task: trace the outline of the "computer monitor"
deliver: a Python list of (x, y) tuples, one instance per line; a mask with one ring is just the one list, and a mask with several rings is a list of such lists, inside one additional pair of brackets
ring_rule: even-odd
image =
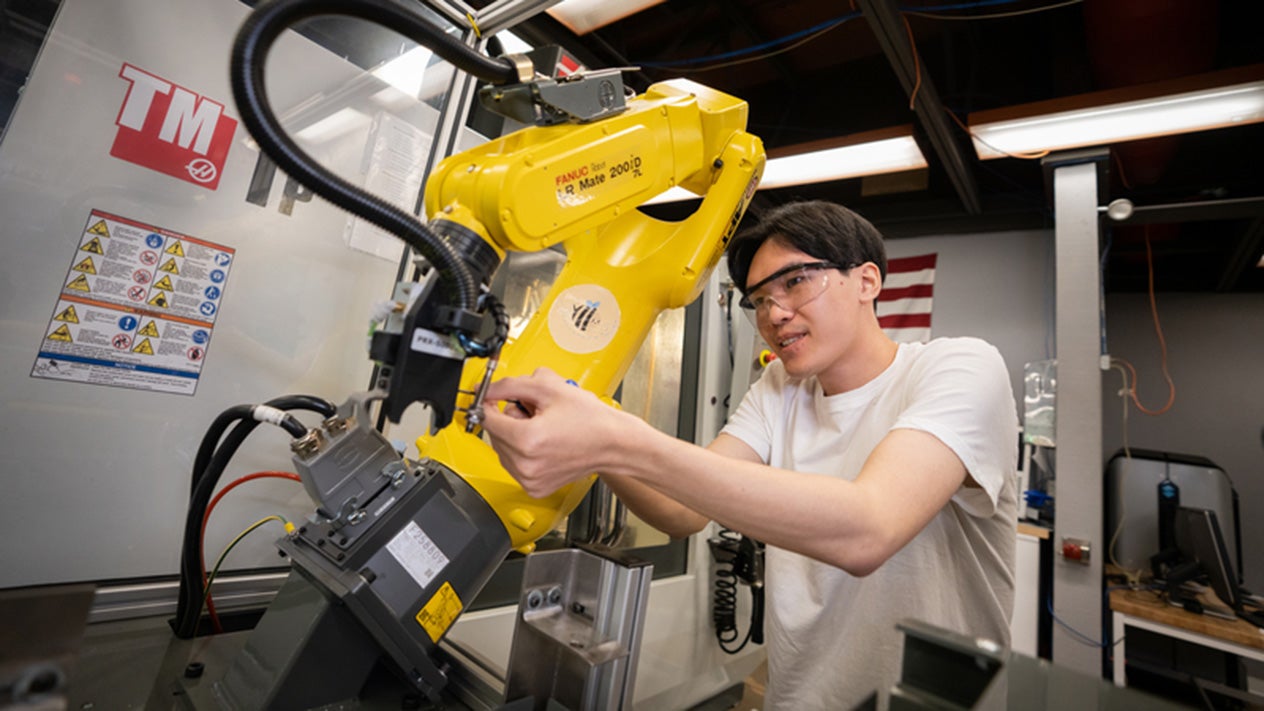
[(1209, 579), (1210, 586), (1219, 598), (1236, 611), (1242, 608), (1241, 591), (1227, 552), (1215, 512), (1207, 509), (1181, 507), (1176, 511), (1175, 526), (1175, 541), (1182, 558), (1188, 561), (1196, 561)]

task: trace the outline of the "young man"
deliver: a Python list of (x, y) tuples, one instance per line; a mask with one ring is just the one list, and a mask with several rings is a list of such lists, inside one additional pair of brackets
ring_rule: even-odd
[(902, 648), (895, 622), (908, 617), (1008, 645), (1014, 582), (1017, 416), (1007, 370), (996, 348), (974, 338), (937, 339), (927, 344), (895, 344), (880, 329), (874, 305), (885, 277), (886, 261), (881, 235), (865, 219), (834, 203), (808, 202), (778, 207), (729, 245), (729, 272), (744, 294), (743, 306), (753, 310), (760, 333), (778, 357), (752, 387), (720, 435), (705, 449), (665, 435), (633, 416), (614, 410), (549, 371), (493, 383), (487, 399), (520, 402), (531, 415), (488, 408), (485, 426), (504, 465), (534, 495), (544, 495), (595, 470), (642, 519), (677, 537), (692, 534), (713, 520), (767, 544), (766, 584), (769, 674), (766, 709), (848, 709), (898, 680)]

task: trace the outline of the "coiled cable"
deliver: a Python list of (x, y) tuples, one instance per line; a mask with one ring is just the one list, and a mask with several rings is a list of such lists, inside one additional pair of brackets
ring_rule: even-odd
[[(738, 581), (741, 575), (739, 569), (743, 540), (739, 533), (721, 527), (717, 537), (710, 541), (716, 560), (714, 575), (712, 609), (712, 621), (720, 648), (728, 654), (738, 654), (753, 638), (757, 624), (762, 628), (762, 586), (760, 590), (759, 606), (753, 609), (752, 622), (744, 638), (736, 647), (732, 646), (739, 637), (736, 619)], [(757, 643), (762, 642), (762, 633)], [(751, 587), (754, 594), (757, 588)]]

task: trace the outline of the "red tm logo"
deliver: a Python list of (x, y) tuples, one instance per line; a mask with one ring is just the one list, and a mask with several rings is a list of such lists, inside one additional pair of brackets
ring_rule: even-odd
[(118, 129), (110, 155), (214, 190), (218, 184), (237, 124), (236, 120), (223, 114), (223, 105), (126, 63), (118, 75), (131, 83), (116, 121)]

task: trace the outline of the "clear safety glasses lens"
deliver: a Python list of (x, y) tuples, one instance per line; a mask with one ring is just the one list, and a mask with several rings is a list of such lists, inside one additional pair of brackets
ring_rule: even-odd
[(775, 305), (784, 310), (795, 311), (820, 296), (824, 291), (828, 283), (828, 270), (836, 267), (828, 264), (811, 264), (794, 266), (775, 275), (741, 300), (740, 305), (747, 310), (760, 314), (765, 314)]

